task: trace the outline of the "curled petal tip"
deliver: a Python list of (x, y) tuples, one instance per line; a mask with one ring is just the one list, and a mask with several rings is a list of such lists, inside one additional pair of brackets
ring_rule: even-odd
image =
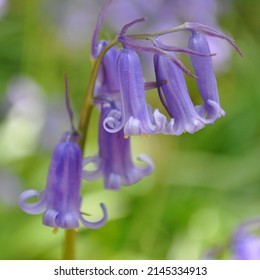
[[(26, 190), (28, 191), (24, 191), (19, 197), (18, 201), (21, 208), (26, 213), (35, 215), (41, 213), (45, 210), (46, 205), (45, 204), (45, 198), (44, 193), (39, 193), (38, 191), (34, 190)], [(35, 197), (39, 198), (39, 201), (35, 203), (28, 203), (25, 201), (33, 197)]]
[(101, 167), (101, 162), (99, 157), (97, 156), (93, 156), (95, 157), (88, 157), (83, 159), (82, 166), (84, 167), (88, 165), (89, 164), (93, 164), (95, 165), (95, 169), (90, 171), (86, 170), (82, 170), (82, 178), (88, 180), (93, 181), (98, 179), (102, 176)]
[(112, 133), (119, 132), (117, 131), (121, 130), (124, 125), (123, 121), (120, 120), (122, 113), (116, 110), (112, 110), (108, 115), (103, 121), (103, 126), (106, 131)]
[(209, 117), (208, 119), (209, 123), (213, 123), (214, 121), (222, 116), (225, 116), (226, 113), (225, 112), (218, 103), (212, 100), (207, 100), (206, 104), (210, 106), (212, 108), (209, 110), (206, 109), (207, 113)]
[(154, 169), (154, 164), (150, 157), (146, 155), (142, 154), (137, 157), (138, 160), (143, 162), (147, 164), (147, 166), (143, 167), (139, 167), (143, 169), (142, 170), (143, 176), (147, 176), (153, 173)]
[(84, 226), (92, 229), (96, 229), (102, 227), (106, 222), (108, 218), (106, 206), (105, 207), (104, 203), (100, 203), (100, 208), (101, 206), (103, 216), (100, 220), (96, 222), (92, 222), (88, 221), (83, 218), (82, 214), (80, 215), (80, 219), (82, 223)]

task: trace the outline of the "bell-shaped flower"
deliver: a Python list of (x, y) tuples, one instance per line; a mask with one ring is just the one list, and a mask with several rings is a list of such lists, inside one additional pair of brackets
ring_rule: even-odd
[(147, 166), (136, 166), (132, 159), (130, 137), (124, 137), (123, 128), (114, 133), (107, 132), (104, 128), (103, 123), (106, 117), (109, 113), (112, 110), (116, 111), (116, 104), (110, 103), (103, 103), (101, 106), (101, 112), (99, 124), (99, 153), (95, 156), (86, 158), (83, 163), (86, 167), (91, 163), (95, 165), (96, 169), (91, 171), (85, 170), (83, 172), (83, 178), (90, 180), (94, 180), (103, 177), (104, 183), (106, 189), (119, 190), (122, 185), (129, 186), (139, 181), (145, 176), (150, 175), (153, 171), (154, 167), (153, 163), (149, 157), (145, 155), (139, 155), (137, 159), (145, 163)]
[[(97, 222), (90, 222), (84, 219), (83, 214), (80, 210), (81, 202), (80, 192), (82, 168), (82, 156), (81, 151), (77, 143), (77, 135), (74, 133), (69, 132), (69, 133), (64, 134), (60, 142), (56, 147), (53, 152), (48, 178), (45, 190), (40, 193), (36, 190), (28, 190), (22, 193), (19, 198), (19, 203), (22, 210), (29, 214), (38, 214), (44, 212), (43, 220), (43, 224), (51, 227), (71, 229), (79, 227), (79, 219), (84, 226), (91, 228), (97, 228), (103, 225), (107, 219), (106, 207), (102, 203), (100, 204), (103, 214), (103, 218)], [(29, 203), (25, 201), (33, 197), (38, 197), (39, 201), (36, 203)]]
[[(22, 210), (27, 213), (34, 214), (44, 213), (43, 218), (43, 224), (50, 227), (70, 229), (77, 228), (79, 227), (79, 220), (85, 226), (91, 228), (99, 228), (107, 221), (107, 212), (103, 203), (100, 204), (103, 216), (98, 222), (91, 222), (84, 219), (84, 213), (82, 213), (80, 209), (81, 205), (81, 198), (80, 193), (82, 170), (82, 152), (77, 142), (79, 137), (74, 128), (72, 122), (72, 112), (69, 105), (68, 92), (66, 89), (66, 104), (71, 123), (71, 131), (64, 134), (61, 140), (55, 148), (52, 155), (46, 187), (44, 191), (40, 192), (36, 190), (27, 190), (22, 193), (19, 198), (19, 203)], [(39, 202), (28, 202), (26, 201), (33, 197), (39, 198)]]
[(137, 54), (134, 50), (126, 48), (120, 52), (117, 61), (117, 73), (119, 81), (119, 86), (121, 102), (121, 111), (112, 110), (104, 121), (105, 129), (109, 132), (114, 133), (120, 131), (123, 127), (125, 136), (149, 134), (159, 133), (164, 130), (166, 123), (166, 117), (156, 109), (152, 111), (147, 104), (145, 94), (145, 87), (141, 63)]
[[(163, 133), (168, 134), (180, 135), (186, 131), (190, 133), (194, 133), (200, 129), (204, 127), (207, 122), (205, 119), (200, 116), (191, 99), (187, 88), (183, 72), (180, 68), (173, 63), (173, 61), (166, 57), (161, 55), (154, 55), (154, 61), (155, 71), (157, 83), (160, 83), (162, 81), (167, 81), (158, 88), (159, 95), (162, 102), (165, 108), (170, 115), (171, 119)], [(176, 55), (172, 53), (172, 57)]]
[[(219, 99), (217, 83), (214, 72), (212, 58), (211, 56), (205, 56), (203, 57), (194, 55), (190, 55), (190, 56), (195, 73), (197, 77), (197, 83), (200, 94), (205, 104), (205, 105), (201, 107), (201, 113), (207, 116), (208, 120), (212, 123), (218, 118), (225, 114), (224, 110), (221, 108)], [(206, 37), (202, 34), (193, 30), (192, 31), (192, 35), (189, 41), (188, 45), (191, 50), (207, 54), (210, 54), (210, 49)]]

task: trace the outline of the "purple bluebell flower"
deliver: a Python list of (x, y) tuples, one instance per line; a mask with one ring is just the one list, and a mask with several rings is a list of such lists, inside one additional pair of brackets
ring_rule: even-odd
[[(69, 103), (67, 89), (66, 92), (66, 100), (67, 110), (70, 117), (71, 125), (71, 131), (64, 133), (61, 140), (55, 148), (53, 152), (49, 170), (48, 178), (45, 190), (40, 193), (36, 190), (28, 190), (22, 193), (19, 198), (19, 203), (22, 210), (27, 213), (32, 214), (38, 214), (44, 212), (43, 220), (43, 224), (51, 227), (68, 229), (79, 228), (79, 219), (84, 226), (91, 228), (97, 228), (103, 225), (107, 219), (107, 214), (106, 209), (103, 203), (100, 204), (103, 214), (102, 220), (95, 222), (90, 222), (84, 219), (84, 213), (80, 212), (81, 202), (80, 189), (81, 185), (82, 167), (82, 151), (77, 143), (79, 136), (75, 130), (72, 123), (72, 112)], [(38, 197), (39, 201), (36, 203), (31, 203), (25, 202), (32, 197)]]
[[(157, 83), (164, 80), (167, 82), (159, 87), (158, 90), (160, 98), (165, 108), (169, 114), (171, 118), (170, 122), (168, 124), (164, 133), (169, 134), (180, 135), (186, 131), (190, 133), (193, 133), (204, 127), (207, 122), (205, 119), (200, 116), (194, 105), (189, 95), (188, 91), (182, 70), (177, 67), (171, 60), (164, 56), (160, 55), (154, 55), (154, 63)], [(175, 56), (173, 52), (171, 56)]]
[(153, 113), (146, 102), (145, 93), (145, 88), (143, 74), (140, 60), (136, 52), (127, 48), (122, 50), (117, 59), (117, 72), (119, 83), (121, 102), (121, 112), (113, 109), (104, 120), (105, 129), (109, 132), (114, 133), (124, 128), (124, 136), (136, 135), (151, 134), (162, 132), (166, 123), (166, 117), (157, 110), (156, 108)]
[(234, 258), (238, 260), (260, 260), (260, 237), (253, 233), (254, 230), (260, 227), (260, 222), (259, 218), (255, 218), (245, 222), (240, 225), (237, 229), (234, 235), (233, 240), (233, 244), (232, 242), (233, 248)]
[(154, 167), (153, 163), (149, 157), (145, 155), (139, 155), (137, 159), (147, 164), (144, 167), (136, 166), (133, 162), (131, 154), (131, 148), (130, 137), (126, 138), (122, 129), (114, 133), (107, 132), (104, 128), (103, 125), (104, 120), (111, 110), (116, 110), (116, 104), (112, 102), (110, 103), (106, 102), (101, 105), (101, 112), (99, 124), (99, 152), (96, 156), (87, 158), (83, 161), (85, 166), (93, 162), (97, 169), (91, 171), (83, 170), (83, 178), (90, 180), (95, 180), (103, 176), (105, 188), (115, 190), (119, 190), (122, 185), (128, 186), (137, 182), (145, 176), (150, 175), (153, 171)]
[[(205, 103), (205, 106), (201, 107), (202, 111), (208, 118), (212, 123), (218, 118), (225, 114), (224, 110), (221, 108), (220, 103), (218, 92), (217, 82), (215, 77), (212, 60), (211, 56), (203, 57), (199, 57), (195, 55), (190, 55), (191, 59), (194, 70), (197, 77), (197, 83), (201, 96)], [(189, 48), (195, 51), (202, 52), (200, 53), (210, 54), (210, 51), (207, 40), (204, 35), (199, 33), (195, 31), (192, 31), (192, 35), (189, 41)]]
[[(108, 50), (105, 55), (100, 66), (95, 88), (95, 97), (107, 95), (105, 96), (112, 98), (113, 96), (119, 98), (119, 86), (118, 77), (116, 71), (116, 64), (117, 58), (120, 52), (117, 46), (114, 46)], [(104, 40), (102, 40), (102, 41), (98, 43), (97, 52), (97, 54), (101, 54), (99, 53), (107, 46), (109, 42)]]

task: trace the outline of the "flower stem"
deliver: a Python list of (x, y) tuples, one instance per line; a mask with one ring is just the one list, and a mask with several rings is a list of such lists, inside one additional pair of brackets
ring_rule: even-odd
[(110, 48), (118, 43), (118, 39), (114, 39), (103, 49), (97, 58), (94, 62), (86, 93), (83, 103), (80, 115), (79, 123), (78, 127), (78, 131), (81, 137), (80, 138), (78, 143), (82, 150), (83, 153), (87, 136), (88, 127), (92, 110), (93, 106), (93, 95), (95, 84), (99, 69), (100, 65), (105, 54)]
[(162, 30), (158, 32), (152, 32), (141, 34), (128, 34), (127, 36), (133, 39), (138, 40), (150, 40), (152, 38), (164, 35), (171, 33), (182, 31), (187, 29), (186, 24), (185, 22), (184, 24), (174, 27), (168, 29)]
[[(93, 107), (93, 96), (95, 85), (96, 80), (98, 73), (100, 65), (105, 54), (111, 47), (118, 43), (118, 39), (114, 39), (104, 48), (98, 57), (94, 61), (87, 89), (84, 101), (82, 107), (79, 120), (78, 131), (81, 137), (79, 139), (78, 143), (82, 151), (82, 155), (84, 152), (85, 144), (87, 136), (88, 127)], [(67, 260), (71, 260), (76, 259), (76, 247), (77, 231), (74, 229), (70, 229), (65, 231), (64, 249), (63, 254), (63, 259)]]
[(76, 242), (77, 234), (76, 230), (72, 229), (70, 229), (65, 231), (65, 240), (64, 244), (63, 259), (66, 260), (74, 260), (76, 255), (75, 253), (76, 251)]

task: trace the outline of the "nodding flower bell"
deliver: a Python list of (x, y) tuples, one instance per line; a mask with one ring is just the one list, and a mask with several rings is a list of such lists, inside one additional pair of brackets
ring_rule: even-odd
[[(190, 97), (188, 91), (184, 77), (183, 71), (177, 66), (168, 57), (160, 55), (154, 55), (154, 62), (157, 84), (164, 80), (166, 82), (158, 88), (158, 90), (161, 101), (171, 118), (170, 122), (168, 123), (164, 132), (166, 134), (180, 135), (186, 131), (190, 133), (194, 133), (205, 126), (208, 121), (201, 117), (194, 106)], [(176, 56), (173, 52), (171, 56)]]
[[(71, 127), (71, 131), (66, 133), (62, 136), (61, 140), (55, 148), (53, 152), (49, 170), (48, 178), (45, 190), (40, 193), (36, 190), (28, 190), (22, 193), (19, 198), (19, 203), (22, 210), (27, 213), (32, 214), (38, 214), (44, 212), (43, 221), (44, 225), (56, 228), (73, 229), (79, 227), (79, 219), (83, 225), (92, 229), (101, 227), (107, 221), (107, 214), (106, 209), (103, 203), (100, 204), (103, 214), (102, 219), (96, 222), (91, 222), (84, 219), (84, 213), (80, 212), (81, 200), (80, 192), (82, 171), (82, 153), (77, 141), (79, 137), (72, 123), (72, 112), (69, 103), (67, 81), (66, 79), (66, 105), (68, 113), (70, 117)], [(38, 197), (40, 200), (36, 203), (29, 203), (25, 201), (33, 197)]]
[(141, 63), (138, 56), (135, 51), (127, 48), (125, 48), (120, 53), (117, 59), (117, 71), (121, 101), (121, 111), (112, 110), (110, 114), (105, 118), (104, 123), (105, 129), (109, 132), (114, 133), (119, 131), (123, 128), (125, 136), (152, 134), (162, 132), (166, 123), (166, 117), (160, 113), (158, 109), (155, 109), (153, 113), (146, 101), (145, 94), (145, 87)]
[[(208, 120), (212, 123), (218, 118), (226, 114), (222, 108), (221, 108), (219, 99), (217, 83), (214, 72), (212, 58), (211, 56), (207, 56), (201, 57), (194, 55), (190, 55), (190, 56), (195, 73), (197, 77), (197, 83), (199, 90), (201, 96), (205, 104), (205, 105), (201, 107), (201, 113), (207, 116)], [(206, 54), (210, 54), (210, 49), (206, 37), (202, 34), (192, 29), (192, 35), (189, 41), (188, 45), (191, 50), (199, 52)]]
[(131, 155), (130, 137), (126, 138), (125, 139), (123, 129), (122, 129), (114, 133), (110, 133), (105, 130), (103, 126), (103, 122), (108, 113), (111, 109), (116, 108), (116, 104), (106, 102), (106, 103), (101, 104), (101, 112), (99, 126), (99, 154), (93, 157), (86, 158), (82, 163), (86, 166), (91, 163), (96, 164), (96, 169), (91, 171), (83, 170), (83, 178), (90, 180), (95, 180), (103, 176), (105, 188), (113, 190), (119, 190), (122, 185), (131, 185), (142, 179), (143, 177), (151, 174), (154, 169), (153, 163), (149, 157), (145, 155), (139, 155), (137, 159), (147, 164), (143, 167), (137, 166), (133, 163)]

